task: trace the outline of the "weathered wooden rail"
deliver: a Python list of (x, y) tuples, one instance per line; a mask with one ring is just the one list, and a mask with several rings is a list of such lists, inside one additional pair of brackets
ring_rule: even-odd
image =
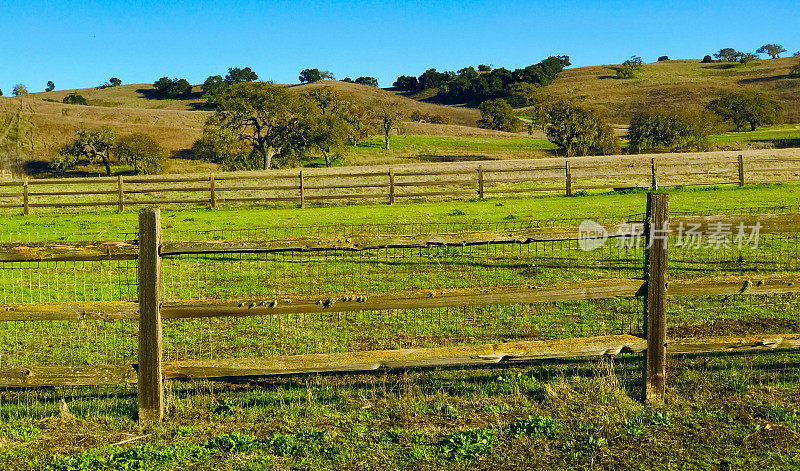
[(18, 181), (0, 181), (0, 208), (17, 209), (28, 215), (33, 208), (106, 207), (124, 211), (126, 207), (148, 205), (202, 205), (217, 209), (226, 204), (258, 204), (293, 203), (305, 207), (308, 202), (383, 201), (393, 204), (404, 199), (439, 197), (482, 198), (512, 194), (525, 195), (547, 192), (559, 192), (570, 196), (579, 191), (627, 188), (651, 188), (702, 185), (739, 185), (774, 182), (800, 182), (800, 158), (761, 156), (711, 159), (707, 162), (696, 156), (677, 157), (666, 155), (658, 158), (618, 157), (612, 159), (549, 159), (484, 162), (480, 164), (420, 164), (414, 169), (381, 168), (373, 170), (307, 169), (300, 171), (243, 172), (197, 175), (172, 175), (29, 179)]
[[(163, 381), (171, 379), (215, 378), (310, 373), (366, 371), (381, 369), (467, 365), (510, 364), (531, 360), (611, 355), (622, 353), (645, 353), (645, 397), (656, 402), (664, 396), (665, 354), (753, 351), (800, 348), (800, 334), (779, 334), (679, 339), (666, 339), (666, 304), (670, 296), (734, 296), (800, 292), (800, 273), (753, 273), (745, 275), (667, 279), (667, 248), (665, 240), (643, 245), (646, 249), (646, 273), (644, 279), (602, 279), (542, 285), (471, 287), (385, 294), (359, 293), (261, 298), (164, 302), (160, 299), (161, 258), (190, 254), (355, 251), (395, 248), (453, 247), (486, 244), (526, 244), (544, 241), (568, 241), (583, 238), (578, 228), (533, 228), (505, 231), (470, 231), (439, 234), (359, 235), (348, 237), (303, 237), (277, 240), (219, 241), (162, 241), (158, 209), (145, 209), (140, 212), (139, 240), (22, 244), (0, 243), (0, 262), (138, 260), (139, 302), (30, 303), (0, 306), (0, 322), (73, 321), (106, 321), (131, 320), (139, 322), (138, 363), (129, 365), (32, 366), (21, 368), (0, 368), (0, 387), (27, 387), (85, 385), (138, 384), (141, 419), (156, 420), (164, 414)], [(525, 340), (473, 345), (249, 358), (163, 362), (161, 325), (163, 320), (261, 316), (525, 304), (635, 297), (646, 298), (645, 335), (641, 337), (626, 334), (551, 340)], [(666, 194), (649, 195), (646, 222), (632, 221), (633, 232), (650, 239), (648, 227), (666, 224), (674, 231), (690, 226), (705, 233), (722, 224), (730, 227), (759, 225), (761, 233), (800, 233), (800, 214), (683, 216), (670, 218)], [(605, 225), (610, 237), (619, 237), (615, 225)]]

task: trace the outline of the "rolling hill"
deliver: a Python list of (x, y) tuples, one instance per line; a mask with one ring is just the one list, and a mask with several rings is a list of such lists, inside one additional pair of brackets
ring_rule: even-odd
[[(141, 132), (152, 136), (169, 152), (173, 159), (166, 170), (179, 171), (188, 149), (202, 134), (203, 123), (211, 113), (207, 108), (199, 86), (195, 86), (192, 95), (185, 99), (156, 99), (152, 85), (142, 84), (131, 84), (117, 87), (64, 90), (31, 94), (21, 97), (0, 97), (0, 151), (10, 143), (2, 143), (11, 136), (19, 136), (19, 143), (26, 154), (40, 161), (49, 161), (60, 146), (68, 141), (76, 128), (83, 126), (93, 127), (108, 126), (119, 134)], [(357, 100), (371, 104), (388, 100), (395, 100), (407, 114), (416, 111), (449, 116), (453, 125), (438, 125), (408, 122), (404, 129), (408, 134), (480, 137), (506, 137), (515, 135), (477, 128), (475, 124), (480, 114), (475, 108), (436, 105), (413, 100), (381, 89), (342, 82), (324, 82), (326, 83), (288, 86), (293, 91), (301, 93), (320, 86), (331, 86), (340, 92)], [(73, 91), (87, 99), (88, 105), (67, 105), (60, 101)]]
[[(69, 140), (79, 126), (109, 126), (120, 134), (142, 132), (152, 136), (173, 156), (166, 171), (181, 171), (188, 166), (195, 170), (214, 169), (213, 165), (187, 160), (189, 147), (201, 135), (204, 121), (210, 115), (199, 86), (194, 87), (192, 95), (185, 99), (164, 100), (156, 98), (151, 84), (130, 84), (117, 87), (61, 90), (18, 97), (0, 97), (0, 151), (15, 147), (34, 160), (49, 161), (59, 147)], [(677, 60), (646, 64), (635, 78), (622, 80), (615, 77), (615, 64), (565, 69), (548, 89), (551, 99), (571, 99), (595, 107), (619, 128), (624, 128), (636, 111), (649, 108), (677, 109), (703, 107), (722, 90), (751, 89), (770, 93), (782, 102), (787, 123), (800, 123), (800, 78), (789, 77), (789, 70), (798, 63), (798, 57), (762, 61), (748, 66), (722, 63), (701, 64), (699, 60)], [(408, 113), (415, 111), (448, 116), (453, 124), (443, 125), (407, 122), (403, 132), (410, 135), (482, 138), (520, 138), (528, 135), (485, 130), (477, 127), (478, 109), (461, 106), (446, 106), (430, 102), (431, 91), (406, 97), (390, 90), (334, 81), (289, 86), (290, 90), (300, 93), (316, 87), (329, 86), (346, 95), (370, 105), (393, 99)], [(62, 98), (75, 91), (87, 99), (88, 106), (62, 104)]]
[(650, 108), (672, 109), (689, 108), (702, 108), (720, 92), (741, 89), (750, 89), (769, 93), (779, 99), (783, 105), (786, 120), (791, 123), (800, 123), (800, 78), (792, 78), (788, 75), (793, 66), (800, 62), (797, 57), (760, 61), (746, 67), (739, 64), (723, 63), (702, 64), (699, 60), (676, 60), (646, 64), (634, 79), (617, 79), (615, 75), (617, 65), (606, 65), (565, 69), (548, 89), (551, 97), (555, 99), (571, 99), (594, 106), (614, 124), (627, 124), (637, 111)]

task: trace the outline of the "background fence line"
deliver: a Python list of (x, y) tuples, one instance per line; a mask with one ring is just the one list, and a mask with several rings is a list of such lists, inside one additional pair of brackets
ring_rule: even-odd
[(288, 203), (306, 207), (308, 203), (364, 201), (396, 203), (404, 200), (426, 198), (484, 198), (511, 194), (520, 195), (558, 192), (568, 196), (588, 190), (647, 188), (705, 185), (735, 185), (794, 182), (800, 181), (800, 157), (742, 156), (732, 157), (670, 156), (661, 157), (617, 157), (613, 159), (587, 158), (491, 161), (451, 164), (420, 164), (413, 168), (408, 167), (371, 170), (359, 169), (306, 169), (297, 171), (235, 172), (198, 175), (169, 175), (31, 179), (19, 181), (0, 181), (0, 208), (22, 210), (24, 215), (41, 208), (67, 208), (116, 207), (119, 212), (130, 206), (155, 205), (165, 206), (180, 205), (208, 206), (214, 209), (227, 205)]

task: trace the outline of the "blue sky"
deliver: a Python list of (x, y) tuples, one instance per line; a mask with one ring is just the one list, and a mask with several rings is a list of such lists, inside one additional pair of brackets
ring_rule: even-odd
[(800, 1), (527, 1), (430, 1), (426, 2), (386, 1), (359, 2), (339, 1), (168, 1), (163, 2), (94, 0), (49, 2), (3, 0), (0, 9), (0, 87), (7, 96), (15, 83), (23, 83), (32, 91), (41, 91), (50, 79), (61, 89), (96, 86), (116, 75), (125, 83), (151, 83), (162, 76), (185, 78), (199, 84), (209, 75), (224, 75), (230, 66), (251, 66), (261, 78), (283, 83), (296, 82), (299, 70), (309, 67), (331, 70), (338, 77), (376, 76), (382, 86), (389, 86), (399, 74), (418, 75), (430, 66), (444, 71), (482, 63), (515, 68), (535, 63), (548, 55), (569, 54), (574, 66), (615, 63), (637, 54), (649, 62), (664, 54), (672, 58), (698, 58), (726, 46), (749, 52), (770, 41), (784, 45), (792, 53), (800, 48)]

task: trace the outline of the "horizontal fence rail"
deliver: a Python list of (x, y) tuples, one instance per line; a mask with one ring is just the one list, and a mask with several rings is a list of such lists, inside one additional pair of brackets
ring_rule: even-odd
[(666, 156), (657, 158), (625, 157), (489, 161), (479, 164), (419, 164), (414, 169), (392, 168), (371, 170), (325, 169), (308, 169), (300, 171), (238, 172), (203, 175), (173, 175), (27, 179), (20, 181), (0, 181), (0, 208), (21, 210), (25, 215), (38, 208), (77, 208), (106, 207), (124, 211), (125, 207), (148, 205), (170, 206), (174, 205), (220, 207), (231, 204), (296, 204), (304, 208), (309, 202), (387, 202), (391, 204), (411, 199), (430, 198), (476, 198), (558, 192), (569, 196), (581, 191), (707, 185), (738, 185), (800, 181), (800, 158), (762, 155), (730, 157), (692, 155)]
[[(218, 317), (242, 317), (333, 312), (352, 312), (394, 309), (417, 309), (447, 307), (482, 306), (501, 304), (536, 303), (634, 297), (643, 295), (646, 283), (639, 279), (604, 279), (592, 281), (580, 281), (544, 286), (520, 286), (432, 290), (416, 293), (368, 295), (364, 294), (246, 299), (165, 302), (161, 304), (161, 319), (180, 319)], [(30, 303), (15, 305), (0, 305), (0, 322), (49, 320), (66, 321), (139, 319), (138, 304), (134, 302), (87, 302), (83, 303)], [(783, 293), (800, 293), (800, 274), (788, 274), (772, 275), (764, 274), (748, 276), (699, 277), (688, 280), (675, 280), (668, 283), (668, 296), (696, 296)]]

